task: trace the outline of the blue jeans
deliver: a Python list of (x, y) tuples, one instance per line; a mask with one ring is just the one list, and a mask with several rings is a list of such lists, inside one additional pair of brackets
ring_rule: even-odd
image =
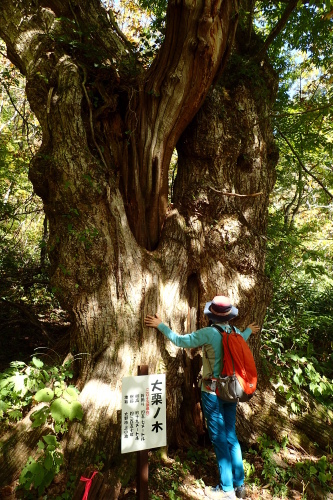
[(226, 492), (234, 489), (234, 487), (241, 486), (244, 482), (244, 472), (241, 449), (236, 434), (235, 426), (236, 420), (236, 403), (224, 402), (214, 394), (212, 394), (202, 391), (201, 394), (204, 413), (206, 419), (209, 436), (214, 447), (220, 476), (220, 486)]

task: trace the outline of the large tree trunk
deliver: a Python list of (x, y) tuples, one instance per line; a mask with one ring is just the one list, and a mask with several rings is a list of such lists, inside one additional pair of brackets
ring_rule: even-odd
[[(163, 370), (168, 373), (169, 402), (168, 407), (169, 443), (175, 442), (180, 414), (183, 356), (153, 332), (144, 328), (143, 319), (146, 313), (159, 310), (167, 322), (181, 332), (185, 330), (188, 311), (192, 270), (190, 249), (192, 238), (187, 232), (187, 222), (176, 209), (168, 211), (168, 167), (176, 142), (201, 105), (217, 72), (225, 63), (233, 41), (238, 16), (236, 0), (191, 1), (169, 2), (166, 36), (158, 55), (147, 71), (141, 66), (130, 46), (98, 0), (80, 1), (47, 0), (41, 4), (26, 0), (23, 5), (4, 0), (0, 4), (0, 34), (7, 44), (8, 56), (27, 78), (27, 97), (42, 127), (43, 143), (31, 165), (30, 178), (38, 195), (42, 198), (49, 225), (48, 249), (51, 265), (51, 279), (61, 303), (72, 315), (71, 352), (80, 354), (78, 370), (85, 416), (82, 424), (73, 427), (68, 438), (67, 453), (73, 463), (88, 463), (100, 450), (105, 449), (109, 466), (119, 461), (121, 381), (125, 375), (136, 374), (137, 365), (147, 363), (151, 372)], [(197, 269), (201, 305), (205, 299), (205, 289)], [(4, 467), (2, 471), (8, 477), (15, 472)]]

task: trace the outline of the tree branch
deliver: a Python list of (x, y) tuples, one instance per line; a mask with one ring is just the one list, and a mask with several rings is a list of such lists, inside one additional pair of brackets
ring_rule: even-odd
[(209, 188), (216, 192), (225, 196), (242, 197), (254, 197), (259, 196), (263, 194), (263, 192), (259, 192), (250, 194), (242, 194), (227, 192), (220, 191), (216, 189), (209, 185), (208, 186)]
[(274, 118), (280, 118), (297, 116), (305, 114), (312, 113), (317, 111), (321, 111), (333, 107), (333, 103), (328, 103), (327, 105), (321, 106), (314, 108), (309, 108), (308, 110), (293, 112), (295, 113), (289, 112), (283, 113), (279, 114), (279, 113), (276, 114), (272, 113), (267, 116), (271, 116)]
[(285, 141), (298, 161), (303, 170), (315, 180), (322, 188), (328, 196), (332, 199), (333, 199), (333, 195), (317, 177), (308, 169), (306, 167), (298, 154), (295, 150), (290, 142), (286, 136), (278, 129), (277, 130), (280, 135)]
[(246, 30), (246, 40), (247, 45), (249, 45), (251, 41), (251, 39), (253, 28), (253, 23), (255, 4), (255, 0), (250, 0), (248, 7), (247, 7), (249, 11), (248, 14), (246, 21), (247, 25)]
[(97, 149), (102, 162), (106, 169), (108, 168), (103, 153), (96, 140), (93, 122), (93, 117), (92, 104), (91, 102), (86, 88), (87, 74), (86, 70), (84, 66), (80, 65), (80, 66), (83, 71), (84, 78), (83, 79), (82, 86), (89, 109), (89, 120), (91, 131), (92, 137), (94, 144)]
[(271, 44), (278, 35), (285, 27), (290, 16), (294, 10), (297, 6), (299, 0), (291, 0), (286, 7), (280, 19), (270, 33), (266, 39), (263, 45), (259, 51), (255, 56), (256, 59), (259, 59), (264, 56), (264, 55)]
[(5, 90), (12, 105), (15, 110), (22, 119), (25, 124), (28, 125), (27, 121), (25, 117), (21, 112), (18, 107), (17, 107), (15, 102), (11, 95), (11, 94), (7, 85), (4, 81), (2, 84), (2, 85)]

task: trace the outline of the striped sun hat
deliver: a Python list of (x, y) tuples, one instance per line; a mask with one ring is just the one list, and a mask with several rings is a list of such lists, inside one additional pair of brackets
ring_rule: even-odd
[(232, 305), (229, 298), (225, 296), (215, 296), (212, 301), (206, 303), (204, 310), (204, 313), (211, 321), (216, 322), (223, 323), (230, 320), (234, 318), (238, 315), (238, 309)]

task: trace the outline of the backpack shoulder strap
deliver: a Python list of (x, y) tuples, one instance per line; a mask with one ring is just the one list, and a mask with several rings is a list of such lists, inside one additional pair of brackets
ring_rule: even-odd
[[(226, 345), (228, 349), (230, 356), (232, 362), (233, 372), (235, 375), (235, 370), (233, 357), (229, 346), (229, 337), (230, 333), (224, 331), (219, 325), (215, 324), (211, 325), (217, 330), (218, 330), (222, 337), (222, 343), (225, 335), (227, 340)], [(232, 330), (231, 334), (232, 333), (237, 333), (234, 328), (234, 327), (230, 325)]]
[(211, 326), (218, 330), (221, 335), (224, 336), (225, 333), (228, 333), (226, 332), (217, 324), (212, 324)]
[(224, 330), (217, 324), (212, 324), (211, 326), (218, 330), (223, 336), (224, 333), (228, 335), (231, 333), (235, 333), (237, 334), (235, 327), (231, 325), (229, 325), (232, 330), (233, 331), (229, 333)]

